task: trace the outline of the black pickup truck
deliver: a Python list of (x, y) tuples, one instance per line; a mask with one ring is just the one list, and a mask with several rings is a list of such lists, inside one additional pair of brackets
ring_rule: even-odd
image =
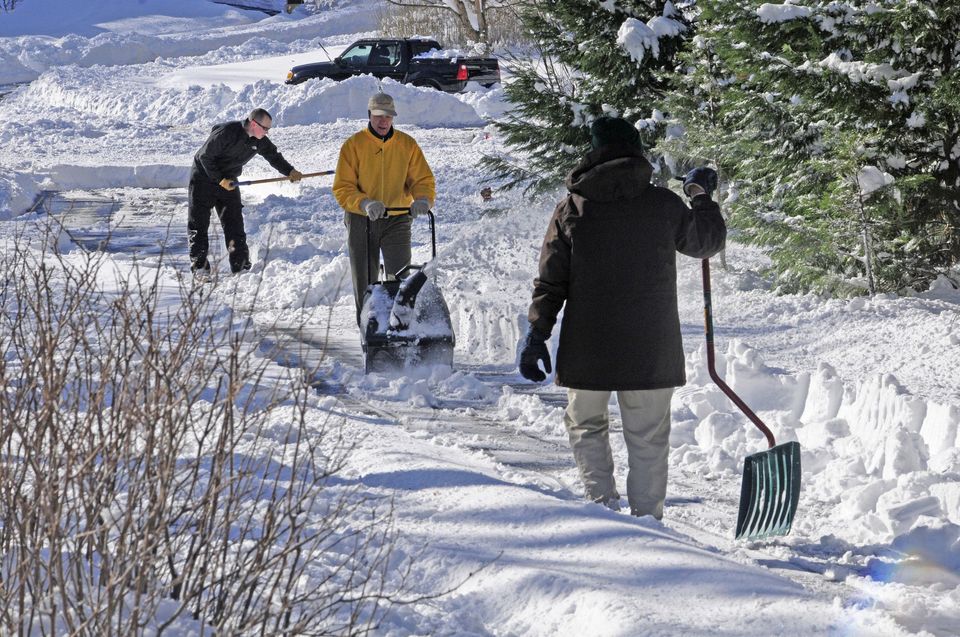
[(353, 43), (339, 56), (331, 62), (320, 62), (295, 66), (287, 73), (286, 84), (297, 84), (312, 78), (329, 78), (339, 81), (355, 75), (370, 74), (380, 78), (389, 77), (403, 83), (429, 87), (448, 92), (457, 92), (463, 89), (469, 81), (476, 81), (487, 88), (500, 81), (499, 64), (495, 58), (464, 57), (439, 57), (437, 52), (442, 51), (438, 41), (427, 39), (364, 39)]

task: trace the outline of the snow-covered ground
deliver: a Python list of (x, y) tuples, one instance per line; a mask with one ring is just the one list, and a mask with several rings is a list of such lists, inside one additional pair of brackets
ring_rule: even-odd
[[(217, 286), (218, 298), (250, 314), (271, 342), (270, 326), (302, 323), (333, 336), (317, 377), (322, 390), (309, 407), (345, 418), (344, 430), (357, 447), (341, 477), (393, 502), (401, 552), (412, 556), (416, 593), (442, 597), (391, 609), (380, 634), (519, 635), (956, 635), (960, 620), (960, 293), (942, 281), (920, 294), (837, 300), (808, 295), (774, 296), (754, 273), (763, 255), (730, 241), (727, 272), (714, 263), (713, 300), (720, 372), (783, 440), (799, 440), (803, 450), (803, 491), (793, 531), (785, 538), (749, 543), (732, 541), (743, 457), (764, 447), (762, 437), (708, 379), (702, 342), (702, 300), (699, 262), (681, 258), (679, 289), (689, 382), (674, 397), (670, 487), (663, 523), (634, 518), (582, 501), (561, 421), (564, 394), (554, 386), (525, 384), (513, 368), (542, 235), (560, 192), (532, 201), (504, 191), (484, 202), (479, 158), (504, 149), (489, 120), (508, 108), (498, 87), (452, 95), (385, 82), (398, 103), (397, 127), (417, 138), (437, 176), (438, 282), (450, 307), (457, 339), (455, 372), (432, 369), (398, 378), (361, 373), (341, 215), (326, 178), (244, 188), (245, 218), (255, 266), (250, 273)], [(0, 100), (0, 234), (41, 222), (42, 213), (23, 214), (42, 191), (59, 190), (68, 198), (92, 191), (141, 210), (135, 234), (163, 237), (170, 219), (179, 246), (185, 233), (185, 185), (192, 157), (214, 123), (243, 117), (254, 105), (268, 108), (275, 116), (271, 139), (303, 173), (333, 168), (341, 142), (365, 125), (366, 100), (379, 84), (371, 77), (282, 85), (288, 65), (334, 53), (375, 28), (372, 2), (314, 14), (301, 11), (272, 17), (205, 2), (102, 2), (80, 11), (69, 0), (22, 0), (15, 13), (0, 20), (0, 83), (25, 82)], [(248, 165), (244, 178), (275, 176), (259, 158)], [(66, 17), (48, 26), (35, 12), (45, 5)], [(623, 484), (626, 451), (614, 435), (619, 482)], [(417, 258), (428, 258), (425, 226), (417, 236)], [(210, 238), (221, 269), (226, 262), (213, 227)], [(133, 259), (133, 247), (111, 254), (120, 265)], [(162, 267), (187, 270), (185, 254)]]

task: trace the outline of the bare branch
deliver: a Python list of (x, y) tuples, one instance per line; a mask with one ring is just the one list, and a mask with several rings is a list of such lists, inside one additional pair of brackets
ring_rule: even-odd
[(185, 282), (172, 294), (158, 269), (134, 267), (108, 290), (100, 273), (107, 261), (103, 252), (60, 254), (61, 227), (55, 221), (44, 228), (25, 228), (0, 256), (4, 277), (0, 284), (0, 480), (0, 634), (159, 634), (181, 622), (201, 622), (217, 634), (351, 634), (368, 632), (395, 600), (405, 599), (403, 575), (387, 577), (393, 550), (392, 511), (353, 487), (330, 489), (328, 479), (343, 467), (351, 450), (339, 427), (308, 408), (311, 376), (293, 368), (283, 377), (254, 349), (250, 325), (212, 304), (214, 296)]

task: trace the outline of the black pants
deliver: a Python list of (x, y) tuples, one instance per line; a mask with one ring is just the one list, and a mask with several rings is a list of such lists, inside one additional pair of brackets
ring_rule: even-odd
[(205, 269), (209, 267), (207, 259), (209, 247), (208, 236), (211, 209), (215, 209), (221, 223), (232, 272), (239, 272), (250, 268), (249, 254), (244, 227), (240, 192), (238, 188), (229, 191), (203, 177), (191, 176), (188, 192), (189, 197), (188, 210), (188, 243), (192, 269)]

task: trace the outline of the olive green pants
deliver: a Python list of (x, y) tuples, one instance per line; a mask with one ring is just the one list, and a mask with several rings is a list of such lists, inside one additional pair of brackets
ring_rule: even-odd
[[(670, 406), (674, 388), (621, 391), (616, 392), (620, 408), (624, 437), (628, 455), (627, 494), (632, 515), (651, 515), (658, 519), (662, 518), (667, 481), (670, 425)], [(614, 465), (609, 439), (609, 401), (612, 392), (575, 389), (568, 389), (568, 404), (564, 416), (564, 422), (587, 498), (602, 503), (619, 500), (614, 477)]]
[(344, 212), (344, 222), (348, 232), (348, 247), (356, 309), (357, 322), (359, 326), (364, 295), (367, 287), (370, 283), (378, 280), (380, 259), (382, 253), (385, 273), (393, 275), (411, 263), (411, 217), (407, 214), (371, 221), (364, 215)]

